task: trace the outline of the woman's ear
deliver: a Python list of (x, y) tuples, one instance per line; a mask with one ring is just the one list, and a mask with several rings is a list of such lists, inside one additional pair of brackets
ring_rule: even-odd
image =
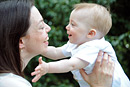
[(90, 30), (87, 36), (89, 38), (93, 38), (96, 34), (96, 30), (94, 29), (90, 29)]
[(22, 49), (24, 48), (24, 45), (23, 38), (20, 38), (19, 43), (19, 48)]

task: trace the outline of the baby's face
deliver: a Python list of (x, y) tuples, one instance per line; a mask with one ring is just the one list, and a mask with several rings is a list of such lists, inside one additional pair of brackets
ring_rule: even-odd
[(88, 40), (87, 36), (89, 31), (89, 27), (87, 27), (85, 18), (84, 17), (85, 14), (82, 13), (82, 11), (77, 11), (73, 10), (71, 13), (69, 21), (69, 23), (66, 27), (69, 40), (71, 43), (80, 45), (87, 41), (88, 41)]

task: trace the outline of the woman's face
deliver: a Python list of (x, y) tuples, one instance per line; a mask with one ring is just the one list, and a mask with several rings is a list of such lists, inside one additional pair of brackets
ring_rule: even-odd
[(23, 38), (26, 38), (22, 41), (24, 41), (24, 44), (26, 51), (35, 55), (42, 54), (40, 53), (46, 52), (47, 46), (48, 46), (48, 42), (49, 36), (48, 38), (48, 33), (51, 29), (44, 21), (41, 15), (35, 6), (34, 5), (31, 9), (30, 22), (30, 26), (25, 37)]

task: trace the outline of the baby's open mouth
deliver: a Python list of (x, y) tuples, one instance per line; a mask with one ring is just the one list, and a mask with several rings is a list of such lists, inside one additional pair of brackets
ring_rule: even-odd
[(72, 36), (70, 33), (69, 36)]

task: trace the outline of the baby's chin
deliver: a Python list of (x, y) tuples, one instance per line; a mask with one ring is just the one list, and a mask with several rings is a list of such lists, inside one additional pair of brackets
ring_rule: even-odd
[(72, 44), (77, 44), (71, 40), (68, 41)]

